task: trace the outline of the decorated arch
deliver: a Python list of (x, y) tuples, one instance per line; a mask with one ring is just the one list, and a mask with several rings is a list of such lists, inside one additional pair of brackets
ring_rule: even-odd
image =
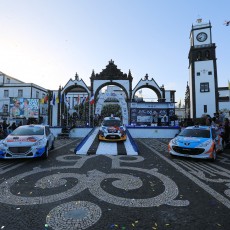
[(90, 79), (91, 81), (91, 94), (95, 96), (96, 99), (100, 91), (104, 86), (113, 85), (120, 87), (124, 92), (126, 96), (127, 101), (129, 101), (131, 97), (132, 93), (132, 78), (133, 80), (130, 70), (128, 74), (128, 75), (120, 71), (114, 63), (115, 62), (111, 60), (104, 70), (98, 74), (95, 74), (93, 70), (93, 72)]
[(99, 95), (98, 100), (96, 104), (95, 113), (97, 115), (101, 115), (101, 112), (104, 105), (104, 102), (109, 98), (117, 99), (120, 106), (121, 107), (122, 117), (123, 124), (127, 125), (129, 121), (128, 116), (128, 110), (127, 103), (124, 98), (123, 95), (118, 94), (114, 93), (104, 93)]

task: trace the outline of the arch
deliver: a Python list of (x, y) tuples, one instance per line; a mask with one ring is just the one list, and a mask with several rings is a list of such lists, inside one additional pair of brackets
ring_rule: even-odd
[(102, 84), (96, 89), (95, 94), (95, 98), (97, 98), (97, 95), (101, 94), (99, 93), (102, 88), (106, 86), (113, 85), (120, 87), (124, 92), (126, 96), (126, 99), (128, 99), (128, 93), (126, 89), (125, 90), (125, 86), (124, 88), (122, 84), (121, 86), (121, 84), (114, 81), (108, 81), (110, 82), (106, 82)]
[(150, 81), (147, 73), (144, 78), (139, 81), (135, 87), (132, 92), (132, 96), (131, 99), (133, 99), (136, 92), (141, 89), (144, 88), (148, 88), (152, 90), (156, 93), (159, 102), (164, 102), (165, 100), (165, 91), (164, 86), (160, 87), (158, 85), (153, 78)]
[(101, 111), (104, 103), (108, 98), (114, 98), (118, 100), (121, 108), (122, 114), (122, 120), (123, 124), (127, 125), (128, 123), (128, 110), (127, 103), (122, 95), (117, 94), (112, 92), (113, 93), (108, 93), (100, 94), (98, 100), (96, 104), (95, 113), (96, 114), (101, 115)]
[(63, 96), (63, 94), (64, 94), (71, 91), (71, 90), (76, 89), (76, 88), (81, 90), (84, 89), (84, 92), (88, 93), (89, 94), (90, 94), (90, 90), (89, 89), (86, 85), (84, 81), (81, 79), (82, 80), (77, 79), (73, 80), (71, 78), (63, 88), (61, 91), (61, 96)]
[(139, 90), (145, 88), (151, 89), (151, 90), (155, 92), (158, 98), (158, 102), (161, 98), (162, 99), (161, 91), (160, 93), (159, 90), (155, 87), (151, 85), (145, 85), (135, 88), (135, 90), (133, 90), (132, 100), (133, 98), (134, 100), (135, 93)]

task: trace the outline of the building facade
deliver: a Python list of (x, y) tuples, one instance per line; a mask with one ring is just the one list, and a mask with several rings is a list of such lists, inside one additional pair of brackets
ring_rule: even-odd
[(204, 114), (213, 114), (219, 111), (218, 98), (218, 83), (217, 74), (216, 51), (216, 46), (212, 39), (211, 23), (203, 23), (202, 19), (198, 19), (196, 25), (192, 25), (192, 28), (190, 34), (190, 49), (188, 57), (189, 59), (189, 73), (190, 107), (190, 118), (196, 118), (200, 117)]
[(48, 93), (48, 90), (35, 84), (31, 83), (26, 83), (0, 72), (0, 120), (5, 120), (9, 123), (11, 123), (15, 120), (17, 124), (20, 120), (24, 125), (29, 119), (33, 119), (42, 122), (48, 123), (47, 117), (48, 113), (48, 103), (44, 103)]

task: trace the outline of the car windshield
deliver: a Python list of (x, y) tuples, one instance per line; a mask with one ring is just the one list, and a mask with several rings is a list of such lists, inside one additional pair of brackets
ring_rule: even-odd
[(12, 132), (11, 135), (25, 136), (30, 135), (44, 135), (44, 128), (42, 127), (32, 126), (24, 127), (26, 126), (21, 126), (19, 127)]
[(210, 138), (210, 132), (209, 130), (195, 129), (185, 129), (177, 136), (192, 137), (197, 137)]
[(104, 120), (103, 122), (103, 126), (121, 126), (121, 121), (119, 120)]

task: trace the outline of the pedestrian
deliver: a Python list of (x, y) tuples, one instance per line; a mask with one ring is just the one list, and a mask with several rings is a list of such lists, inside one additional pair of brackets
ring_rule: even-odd
[(8, 134), (8, 130), (7, 129), (9, 125), (10, 124), (7, 124), (5, 120), (4, 120), (2, 124), (4, 136), (6, 137)]
[(10, 127), (10, 128), (13, 132), (17, 127), (15, 122), (14, 121)]
[(206, 115), (206, 118), (205, 122), (206, 126), (210, 126), (212, 121), (211, 117), (209, 116), (211, 115)]
[(216, 119), (217, 121), (216, 117), (213, 117), (211, 120), (211, 125), (213, 128), (217, 128), (217, 124)]
[(230, 129), (229, 119), (227, 118), (224, 119), (223, 130), (224, 128), (223, 137), (223, 143), (225, 147), (229, 144)]

